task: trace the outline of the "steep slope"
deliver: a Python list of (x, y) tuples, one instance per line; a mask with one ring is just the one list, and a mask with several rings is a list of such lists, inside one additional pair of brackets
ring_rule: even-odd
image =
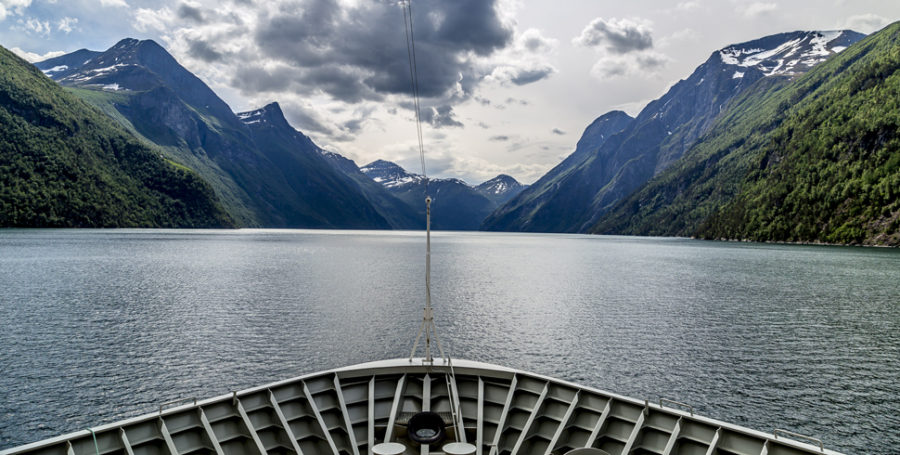
[[(318, 148), (305, 141), (290, 139), (297, 132), (284, 123), (278, 137), (259, 133), (239, 119), (209, 87), (183, 67), (156, 42), (124, 39), (105, 52), (92, 54), (88, 60), (66, 56), (36, 65), (82, 98), (95, 105), (145, 140), (161, 147), (170, 158), (194, 170), (212, 185), (227, 210), (242, 226), (329, 228), (385, 228), (388, 223), (374, 209), (356, 185), (324, 160), (310, 157), (318, 154)], [(65, 71), (48, 71), (61, 66), (68, 66)], [(296, 146), (296, 150), (285, 149)]]
[(211, 188), (190, 171), (160, 158), (157, 151), (151, 150), (105, 116), (60, 87), (31, 65), (0, 46), (0, 226), (39, 227), (230, 227), (233, 222), (221, 208)]
[[(858, 33), (847, 31), (830, 32), (800, 32), (784, 33), (730, 46), (715, 52), (686, 79), (678, 82), (662, 97), (648, 104), (627, 128), (604, 141), (590, 156), (550, 185), (536, 185), (528, 192), (535, 201), (525, 204), (516, 198), (485, 223), (485, 229), (504, 230), (582, 232), (594, 225), (613, 205), (680, 158), (711, 125), (729, 102), (757, 81), (766, 77), (797, 76), (863, 37)], [(544, 191), (539, 198), (534, 196), (539, 189)]]
[[(391, 227), (387, 220), (379, 214), (353, 181), (342, 173), (332, 171), (331, 165), (324, 158), (320, 149), (306, 136), (294, 129), (286, 120), (278, 103), (272, 103), (258, 110), (237, 114), (242, 122), (249, 127), (255, 143), (284, 178), (284, 184), (299, 197), (291, 201), (275, 199), (271, 201), (276, 210), (290, 219), (301, 220), (308, 226), (336, 226), (344, 228), (375, 228), (386, 229)], [(317, 214), (317, 218), (307, 218), (307, 214)]]
[(420, 220), (425, 220), (425, 186), (427, 181), (429, 195), (432, 197), (432, 228), (439, 230), (476, 230), (484, 218), (496, 208), (496, 204), (472, 187), (457, 179), (427, 179), (420, 175), (409, 173), (397, 164), (382, 160), (378, 160), (361, 168), (362, 172), (381, 185), (392, 195), (402, 201), (415, 212)]
[(762, 81), (731, 106), (707, 135), (676, 164), (613, 209), (608, 217), (593, 227), (592, 232), (661, 235), (697, 235), (702, 237), (778, 241), (884, 244), (900, 245), (900, 135), (900, 104), (900, 22), (870, 36), (794, 81)]
[[(564, 208), (551, 198), (561, 192), (575, 192), (572, 186), (579, 184), (578, 179), (568, 179), (584, 162), (592, 157), (608, 139), (627, 128), (634, 119), (621, 111), (612, 111), (595, 119), (585, 130), (577, 143), (575, 151), (536, 182), (502, 205), (483, 221), (481, 228), (487, 230), (556, 231), (563, 230), (569, 221), (559, 217), (553, 208)], [(564, 183), (566, 188), (560, 189)]]
[(405, 202), (392, 195), (388, 190), (361, 171), (354, 161), (336, 153), (320, 150), (322, 157), (336, 169), (355, 182), (365, 196), (378, 212), (383, 217), (388, 221), (393, 229), (423, 229), (425, 225), (425, 220), (418, 207), (411, 207)]

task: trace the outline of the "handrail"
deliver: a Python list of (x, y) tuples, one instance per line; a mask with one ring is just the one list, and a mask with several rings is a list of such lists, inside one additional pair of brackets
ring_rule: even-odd
[(161, 415), (163, 411), (164, 407), (175, 404), (185, 403), (191, 400), (196, 407), (197, 401), (196, 397), (191, 398), (185, 398), (171, 401), (163, 403), (159, 405), (159, 414)]
[(665, 402), (671, 404), (688, 408), (689, 411), (691, 416), (694, 416), (694, 410), (692, 406), (688, 404), (676, 401), (663, 398), (659, 398), (659, 404), (660, 408), (664, 408), (663, 402)]
[(775, 429), (773, 432), (775, 439), (778, 439), (778, 434), (781, 433), (786, 436), (802, 439), (816, 443), (819, 447), (820, 451), (824, 453), (824, 445), (822, 441), (816, 438), (781, 429)]

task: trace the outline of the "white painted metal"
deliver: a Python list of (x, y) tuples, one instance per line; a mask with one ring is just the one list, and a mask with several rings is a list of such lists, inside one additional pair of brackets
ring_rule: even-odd
[(400, 402), (402, 398), (403, 391), (405, 390), (405, 384), (407, 376), (405, 373), (398, 382), (387, 427), (385, 438), (384, 442), (392, 442), (393, 436), (393, 431), (399, 411)]
[[(273, 408), (287, 436), (291, 443), (293, 448), (297, 455), (304, 455), (291, 428), (289, 423), (285, 417), (283, 412), (273, 392), (269, 389), (269, 401)], [(204, 423), (204, 426), (211, 432), (208, 421), (201, 407), (201, 417)], [(215, 441), (217, 454), (222, 454), (221, 449), (216, 441)]]
[(451, 366), (451, 373), (445, 376), (448, 384), (448, 389), (451, 399), (451, 413), (453, 417), (454, 428), (459, 442), (467, 443), (467, 441), (464, 429), (464, 422), (461, 409), (457, 382)]
[(477, 455), (482, 455), (484, 440), (484, 433), (483, 429), (484, 425), (484, 382), (483, 378), (479, 377), (478, 380), (477, 417), (476, 438), (476, 445)]
[(375, 444), (375, 378), (373, 375), (368, 384), (368, 407), (367, 412), (368, 422), (368, 450), (372, 451)]
[[(205, 431), (208, 438), (212, 444), (217, 455), (225, 455), (212, 428), (210, 423), (202, 407), (198, 407), (198, 412), (200, 419)], [(124, 430), (122, 430), (122, 435), (124, 439), (125, 437)], [(129, 450), (129, 455), (134, 455), (133, 453)], [(302, 455), (302, 453), (298, 451), (298, 455)], [(288, 427), (287, 429), (289, 432), (290, 430)]]
[(163, 438), (168, 449), (172, 455), (177, 455), (178, 452), (165, 423), (162, 417), (159, 417), (158, 424), (158, 428)]
[(252, 439), (259, 450), (260, 455), (266, 455), (267, 452), (258, 435), (240, 399), (235, 395), (234, 399), (238, 411)]
[(119, 428), (119, 432), (120, 438), (124, 446), (127, 455), (134, 455), (134, 453), (124, 428)]
[[(422, 411), (431, 411), (431, 379), (430, 374), (426, 373), (423, 380), (422, 407)], [(420, 451), (421, 455), (429, 455), (430, 446), (424, 444), (420, 446)]]
[(579, 390), (574, 396), (563, 418), (559, 424), (546, 450), (544, 455), (550, 455), (553, 450), (555, 450), (561, 436), (572, 416), (577, 406), (579, 398), (580, 392)]
[(476, 451), (476, 447), (471, 444), (466, 443), (462, 442), (453, 442), (443, 446), (442, 449), (446, 455), (474, 455)]
[(663, 455), (671, 455), (673, 449), (678, 439), (681, 429), (681, 425), (683, 418), (679, 417), (667, 443)]
[(372, 451), (374, 455), (399, 455), (403, 454), (406, 450), (406, 446), (402, 444), (391, 442), (387, 442), (378, 444), (373, 447)]
[[(457, 408), (461, 422), (472, 422), (477, 425), (470, 437), (477, 442), (476, 453), (517, 451), (524, 455), (531, 440), (551, 441), (546, 451), (597, 445), (609, 435), (616, 440), (622, 425), (611, 425), (612, 418), (621, 419), (620, 411), (645, 409), (644, 420), (631, 429), (626, 443), (632, 452), (640, 450), (638, 442), (657, 429), (647, 423), (652, 415), (663, 414), (673, 419), (674, 425), (663, 448), (658, 449), (662, 455), (676, 453), (689, 425), (719, 429), (707, 442), (691, 438), (691, 446), (701, 445), (701, 453), (714, 453), (727, 434), (757, 442), (728, 447), (731, 452), (741, 455), (761, 455), (776, 453), (783, 455), (839, 454), (806, 443), (729, 424), (668, 407), (639, 401), (544, 376), (476, 362), (454, 361), (452, 373), (448, 362), (410, 362), (404, 359), (374, 362), (312, 374), (227, 395), (204, 400), (26, 445), (0, 451), (0, 455), (95, 455), (92, 434), (105, 446), (113, 439), (122, 439), (121, 453), (144, 455), (177, 455), (176, 446), (199, 432), (205, 433), (210, 452), (239, 455), (242, 450), (255, 455), (269, 436), (284, 441), (285, 446), (298, 453), (354, 453), (328, 429), (346, 426), (351, 432), (353, 422), (348, 422), (348, 411), (355, 411), (368, 383), (368, 425), (369, 451), (376, 445), (375, 422), (390, 422), (385, 435), (397, 442), (407, 441), (406, 433), (397, 425), (404, 403), (419, 402), (432, 409), (445, 397), (444, 387), (433, 382), (447, 377), (451, 396), (455, 387), (475, 387), (463, 396), (450, 397), (452, 404), (458, 399), (464, 405)], [(252, 422), (263, 422), (244, 408), (250, 403), (263, 405), (275, 424), (257, 434)], [(376, 399), (377, 386), (397, 381), (391, 404)], [(314, 383), (326, 386), (314, 397), (309, 387)], [(566, 405), (556, 401), (550, 409), (551, 396), (557, 401), (563, 396), (572, 397)], [(560, 422), (552, 425), (539, 419), (545, 414)], [(486, 430), (496, 424), (497, 432), (487, 439)], [(407, 387), (408, 381), (422, 381), (423, 387)], [(337, 374), (343, 386), (329, 386)], [(224, 443), (243, 438), (248, 444)], [(339, 404), (345, 416), (337, 417)], [(319, 408), (316, 399), (329, 409)], [(544, 398), (535, 400), (538, 390)]]
[(640, 413), (638, 418), (634, 425), (634, 426), (627, 442), (622, 452), (624, 454), (629, 454), (638, 436), (643, 428), (643, 424), (645, 419), (646, 413), (646, 409)]
[(313, 411), (323, 433), (334, 455), (340, 455), (335, 443), (316, 403), (306, 383), (304, 381), (302, 384), (304, 394), (310, 407)]
[(360, 455), (355, 435), (350, 417), (341, 387), (339, 378), (336, 373), (333, 380), (339, 404), (354, 455)]
[(441, 355), (441, 359), (446, 361), (447, 357), (445, 355), (436, 332), (433, 315), (433, 310), (431, 304), (431, 250), (430, 233), (431, 205), (432, 199), (426, 196), (426, 285), (426, 305), (424, 309), (423, 322), (415, 341), (409, 357), (411, 363), (415, 355), (418, 344), (423, 334), (425, 337), (425, 355), (424, 362), (430, 364), (434, 361), (431, 351), (431, 340), (433, 336)]
[(499, 420), (492, 444), (492, 453), (497, 451), (499, 448), (499, 442), (505, 426), (509, 411), (511, 405), (515, 394), (518, 379), (518, 375), (514, 375), (507, 396), (505, 404)]
[(713, 455), (716, 453), (716, 449), (718, 444), (718, 442), (722, 429), (718, 428), (710, 444), (706, 453), (706, 455)]
[(611, 410), (611, 400), (606, 403), (600, 417), (596, 423), (595, 426), (586, 443), (586, 447), (592, 447), (594, 444)]
[(541, 409), (543, 402), (547, 395), (549, 390), (549, 383), (545, 383), (544, 387), (538, 399), (535, 404), (529, 417), (525, 424), (517, 441), (514, 446), (512, 453), (514, 455), (518, 454), (521, 447), (529, 433), (530, 428)]

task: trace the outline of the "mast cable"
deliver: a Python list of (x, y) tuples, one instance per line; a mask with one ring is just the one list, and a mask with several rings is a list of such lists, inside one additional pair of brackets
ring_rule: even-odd
[(424, 186), (426, 209), (426, 303), (424, 310), (422, 324), (410, 353), (409, 361), (412, 361), (423, 333), (425, 337), (425, 355), (424, 362), (432, 364), (434, 360), (431, 351), (431, 341), (433, 337), (441, 356), (446, 364), (447, 360), (439, 340), (434, 323), (431, 302), (431, 251), (430, 244), (431, 206), (432, 200), (428, 194), (428, 180), (426, 171), (423, 138), (420, 110), (417, 66), (415, 52), (413, 24), (411, 6), (411, 0), (400, 1), (400, 6), (403, 11), (412, 91), (413, 95), (419, 151)]

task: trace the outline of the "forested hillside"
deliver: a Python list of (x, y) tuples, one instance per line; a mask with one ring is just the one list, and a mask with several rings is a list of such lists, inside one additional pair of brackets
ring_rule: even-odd
[(63, 89), (30, 64), (0, 46), (0, 226), (11, 227), (225, 227), (234, 225), (231, 219), (222, 209), (211, 188), (191, 171), (161, 158), (159, 154), (141, 143), (110, 119)]
[(616, 206), (591, 232), (649, 235), (693, 235), (705, 238), (741, 239), (762, 241), (822, 242), (900, 245), (900, 138), (897, 133), (900, 126), (900, 24), (894, 24), (854, 45), (795, 80), (762, 80), (732, 103), (710, 132), (685, 154), (683, 159)]

